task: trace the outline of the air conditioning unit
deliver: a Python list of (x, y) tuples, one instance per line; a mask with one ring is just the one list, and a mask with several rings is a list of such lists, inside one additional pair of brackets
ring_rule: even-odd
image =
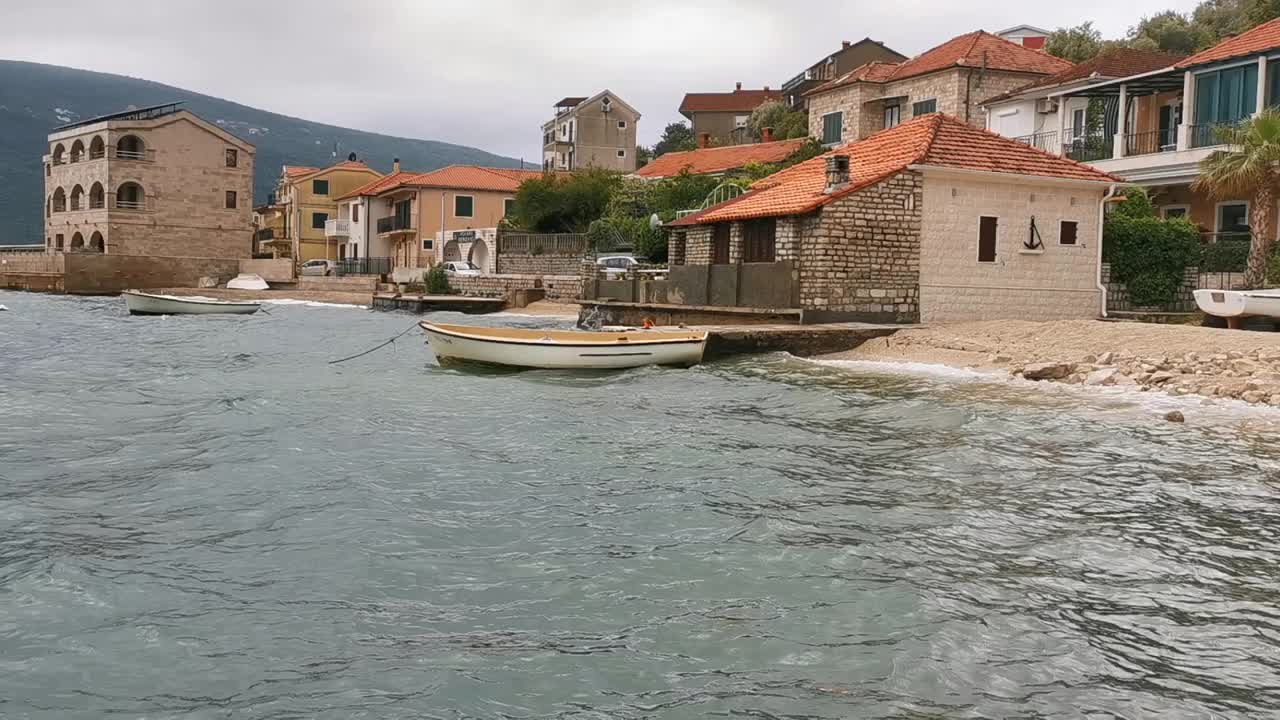
[(1059, 102), (1058, 98), (1043, 98), (1036, 101), (1036, 112), (1042, 114), (1046, 114), (1057, 113), (1059, 106)]

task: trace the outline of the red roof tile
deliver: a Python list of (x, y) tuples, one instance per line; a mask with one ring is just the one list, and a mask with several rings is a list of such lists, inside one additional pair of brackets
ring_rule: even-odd
[(450, 166), (426, 173), (405, 172), (389, 175), (367, 184), (339, 198), (343, 200), (361, 195), (374, 196), (404, 187), (422, 187), (501, 192), (514, 192), (523, 181), (543, 176), (542, 170), (526, 170), (472, 166)]
[(1035, 80), (1028, 84), (1009, 92), (987, 99), (983, 105), (1004, 100), (1037, 88), (1055, 87), (1078, 81), (1092, 79), (1112, 79), (1132, 76), (1171, 67), (1187, 56), (1129, 48), (1113, 48), (1102, 53), (1090, 60), (1076, 65), (1061, 72)]
[(1280, 17), (1257, 26), (1236, 36), (1224, 40), (1216, 45), (1191, 56), (1176, 65), (1179, 69), (1256, 54), (1280, 48)]
[(690, 151), (665, 153), (636, 171), (637, 176), (648, 178), (660, 178), (676, 176), (685, 169), (694, 174), (712, 174), (740, 168), (749, 163), (772, 163), (784, 160), (804, 144), (805, 139), (791, 139), (771, 142), (697, 149)]
[(860, 66), (822, 85), (816, 87), (803, 94), (808, 95), (818, 94), (861, 81), (872, 82), (886, 82), (898, 67), (897, 64), (874, 61)]
[[(755, 183), (749, 193), (673, 222), (675, 226), (693, 225), (744, 219), (802, 214), (812, 211), (838, 198), (872, 185), (912, 165), (919, 165), (1018, 175), (1117, 183), (1124, 181), (1089, 166), (1036, 149), (987, 131), (974, 128), (952, 117), (935, 113), (922, 116), (779, 172)], [(850, 157), (850, 182), (844, 189), (826, 194), (825, 158), (834, 153)]]
[(315, 172), (319, 168), (304, 166), (293, 166), (285, 165), (283, 168), (283, 172), (286, 177), (291, 178)]
[(953, 38), (909, 60), (894, 66), (892, 72), (887, 72), (882, 68), (867, 71), (865, 77), (849, 79), (859, 68), (811, 91), (810, 95), (823, 93), (854, 82), (891, 82), (955, 67), (985, 68), (991, 70), (1049, 75), (1069, 69), (1072, 63), (1036, 50), (1028, 48), (980, 30)]
[(767, 101), (781, 101), (782, 95), (780, 90), (765, 89), (757, 90), (740, 90), (724, 93), (686, 93), (678, 111), (687, 117), (694, 112), (749, 112)]
[(419, 173), (402, 171), (378, 178), (339, 197), (335, 200), (339, 201), (361, 196), (375, 196), (388, 189), (399, 185), (409, 179), (418, 175)]

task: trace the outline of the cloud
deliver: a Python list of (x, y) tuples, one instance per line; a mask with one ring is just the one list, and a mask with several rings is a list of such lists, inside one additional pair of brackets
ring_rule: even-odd
[(465, 144), (516, 157), (540, 159), (540, 127), (558, 98), (611, 89), (644, 114), (639, 126), (641, 143), (652, 144), (666, 124), (681, 119), (676, 111), (684, 92), (731, 90), (734, 82), (774, 88), (847, 40), (872, 37), (913, 56), (955, 35), (980, 28), (994, 31), (1024, 23), (1052, 29), (1091, 20), (1108, 37), (1120, 36), (1142, 16), (1170, 8), (1187, 12), (1195, 0), (1137, 0), (1122, 4), (1097, 0), (1035, 4), (992, 1), (900, 0), (890, 3), (812, 2), (799, 6), (783, 2), (660, 0), (631, 4), (566, 0), (433, 2), (391, 1), (366, 4), (332, 1), (265, 3), (229, 0), (213, 3), (178, 0), (126, 6), (68, 0), (40, 4), (10, 3), (0, 9), (0, 50), (9, 59), (28, 60), (141, 77), (281, 113), (371, 131)]

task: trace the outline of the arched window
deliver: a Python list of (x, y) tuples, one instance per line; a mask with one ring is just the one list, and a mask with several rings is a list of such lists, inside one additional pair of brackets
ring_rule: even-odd
[(52, 212), (57, 213), (66, 212), (66, 194), (63, 188), (59, 187), (54, 192), (52, 200)]
[(70, 196), (70, 209), (74, 211), (82, 209), (82, 203), (84, 192), (82, 187), (77, 184), (73, 189)]
[(72, 237), (70, 246), (70, 250), (74, 252), (82, 251), (84, 248), (84, 240), (82, 235), (80, 232), (76, 232)]
[(145, 209), (145, 194), (142, 187), (138, 184), (134, 182), (127, 182), (118, 187), (116, 194), (116, 208), (124, 210), (141, 210)]
[(64, 163), (65, 159), (65, 148), (62, 143), (58, 143), (54, 148), (52, 154), (52, 161), (54, 165), (60, 165)]
[(94, 252), (103, 253), (105, 248), (103, 236), (102, 236), (101, 232), (95, 231), (92, 235), (89, 244), (89, 249)]
[(83, 158), (85, 147), (81, 140), (77, 139), (73, 144), (70, 151), (70, 162), (75, 163), (81, 161)]
[(95, 182), (91, 188), (89, 194), (89, 209), (101, 209), (105, 207), (105, 194), (103, 186), (100, 182)]
[(134, 135), (125, 135), (117, 142), (116, 149), (116, 157), (123, 159), (141, 160), (145, 159), (145, 148), (144, 144), (140, 138)]
[(89, 159), (99, 159), (105, 157), (105, 144), (103, 138), (100, 136), (95, 136), (92, 140), (89, 147)]

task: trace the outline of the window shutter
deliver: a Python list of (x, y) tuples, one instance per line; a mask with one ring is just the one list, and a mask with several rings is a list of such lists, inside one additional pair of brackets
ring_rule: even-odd
[(998, 218), (983, 215), (980, 219), (980, 226), (978, 250), (978, 262), (996, 262), (996, 249)]

